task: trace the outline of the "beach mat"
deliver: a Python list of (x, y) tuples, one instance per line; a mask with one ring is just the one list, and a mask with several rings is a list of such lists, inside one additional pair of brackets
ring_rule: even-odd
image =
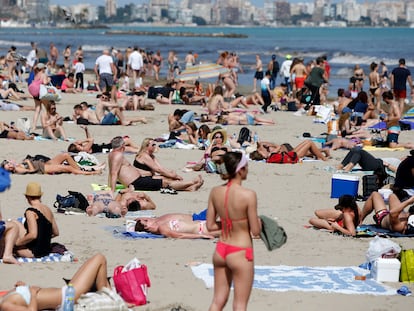
[(394, 148), (384, 147), (369, 146), (365, 146), (364, 145), (363, 150), (370, 151), (402, 151), (406, 149), (403, 147)]
[[(92, 183), (91, 186), (93, 191), (100, 191), (111, 190), (111, 189), (108, 185), (104, 184)], [(121, 184), (117, 184), (115, 190), (118, 190), (125, 189), (125, 186)]]
[[(16, 258), (18, 262), (23, 263), (42, 262), (58, 262), (65, 261), (63, 262), (73, 261), (73, 259), (72, 257), (69, 261), (67, 258), (69, 257), (63, 257), (65, 256), (57, 253), (52, 253), (48, 255), (43, 257), (38, 258), (34, 258), (18, 257)], [(2, 259), (0, 259), (0, 263), (3, 263)]]
[(108, 226), (104, 227), (104, 230), (112, 233), (113, 237), (120, 239), (134, 240), (135, 239), (153, 239), (166, 238), (162, 235), (160, 235), (144, 232), (128, 232), (125, 230), (125, 226)]
[(407, 237), (414, 237), (414, 234), (402, 234), (398, 232), (394, 232), (387, 229), (384, 229), (379, 227), (374, 224), (371, 224), (367, 225), (362, 225), (358, 226), (356, 230), (357, 232), (357, 237), (375, 237), (373, 236), (388, 237), (398, 238)]
[[(355, 266), (347, 267), (317, 267), (295, 266), (255, 266), (255, 272), (253, 288), (262, 290), (282, 292), (291, 291), (319, 292), (330, 293), (376, 295), (396, 295), (396, 289), (391, 288), (376, 281), (368, 278), (364, 281), (359, 280), (355, 280), (355, 276), (368, 275), (370, 271)], [(214, 284), (214, 273), (212, 264), (202, 264), (191, 267), (193, 274), (198, 278), (203, 280), (207, 288), (212, 288)]]

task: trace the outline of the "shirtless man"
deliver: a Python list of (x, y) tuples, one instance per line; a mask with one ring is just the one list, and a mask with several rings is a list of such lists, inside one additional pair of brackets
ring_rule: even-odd
[(414, 233), (414, 227), (408, 223), (414, 223), (414, 206), (410, 207), (408, 212), (404, 212), (404, 208), (414, 203), (414, 196), (408, 197), (410, 198), (402, 202), (401, 202), (397, 195), (393, 193), (389, 196), (389, 210), (387, 207), (382, 196), (377, 192), (373, 192), (364, 204), (361, 217), (361, 223), (372, 211), (376, 211), (373, 217), (376, 225), (382, 228), (390, 230), (394, 232), (398, 232), (403, 234)]
[(190, 181), (177, 180), (171, 181), (167, 181), (163, 179), (155, 179), (150, 176), (143, 177), (138, 169), (128, 162), (128, 160), (124, 157), (123, 153), (125, 149), (125, 143), (122, 137), (118, 136), (111, 140), (112, 150), (108, 155), (109, 170), (108, 183), (112, 191), (114, 193), (117, 181), (119, 182), (128, 188), (138, 190), (151, 190), (155, 191), (164, 188), (170, 188), (175, 190), (190, 191), (196, 191), (201, 187), (204, 181), (200, 175)]
[(392, 91), (387, 91), (382, 94), (383, 99), (389, 107), (387, 116), (379, 117), (386, 122), (387, 132), (387, 139), (388, 147), (393, 148), (397, 148), (401, 147), (409, 149), (414, 149), (414, 143), (398, 143), (398, 139), (401, 129), (399, 122), (401, 118), (401, 114), (398, 103), (394, 99)]
[(292, 82), (293, 80), (293, 89), (294, 97), (297, 90), (301, 90), (304, 86), (304, 83), (307, 72), (306, 68), (303, 62), (304, 62), (303, 58), (299, 58), (297, 63), (290, 69), (291, 79)]
[(262, 61), (259, 54), (256, 54), (256, 58), (255, 73), (253, 83), (253, 92), (257, 92), (256, 91), (257, 80), (262, 80), (263, 78), (263, 66)]
[(130, 125), (135, 122), (147, 123), (146, 119), (142, 117), (138, 117), (131, 119), (126, 119), (122, 111), (119, 107), (117, 103), (110, 101), (110, 92), (104, 92), (100, 97), (96, 106), (95, 113), (96, 111), (96, 120), (92, 120), (93, 123), (104, 125), (114, 125), (118, 124), (123, 125)]
[(185, 58), (186, 69), (195, 65), (196, 61), (192, 51), (189, 51)]
[(218, 231), (209, 232), (206, 227), (206, 220), (193, 220), (192, 215), (177, 213), (175, 214), (168, 214), (155, 218), (137, 218), (136, 221), (135, 231), (143, 231), (155, 234), (165, 235), (165, 237), (183, 239), (196, 239), (201, 238), (212, 239), (218, 237), (221, 231)]
[(52, 68), (55, 68), (56, 66), (59, 54), (57, 47), (53, 44), (55, 43), (50, 43), (50, 52), (49, 50), (50, 58), (50, 64)]

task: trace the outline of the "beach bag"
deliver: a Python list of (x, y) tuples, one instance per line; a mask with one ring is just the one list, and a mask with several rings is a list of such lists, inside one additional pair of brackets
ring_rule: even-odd
[(83, 152), (79, 152), (74, 156), (74, 160), (78, 163), (79, 166), (83, 167), (92, 166), (96, 166), (100, 164), (99, 160), (93, 155), (82, 151)]
[(133, 304), (137, 306), (141, 305), (145, 305), (147, 302), (147, 288), (150, 287), (150, 281), (147, 270), (147, 266), (140, 264), (138, 259), (134, 258), (125, 266), (119, 266), (114, 269), (113, 279), (116, 290), (125, 301), (129, 303)]
[(74, 311), (128, 311), (128, 307), (124, 301), (114, 290), (104, 287), (102, 289), (96, 292), (90, 292), (82, 295), (78, 298), (77, 303), (74, 308)]
[(410, 249), (408, 250), (402, 250), (400, 254), (401, 267), (400, 274), (400, 281), (403, 282), (414, 282), (414, 249)]
[(288, 151), (290, 152), (284, 152), (272, 153), (266, 162), (269, 163), (288, 164), (293, 164), (298, 162), (299, 160), (298, 156), (297, 156), (296, 152), (292, 151)]
[(3, 192), (9, 188), (10, 188), (11, 185), (10, 172), (6, 171), (4, 168), (0, 168), (0, 192)]
[(30, 120), (26, 117), (20, 117), (22, 118), (18, 118), (16, 122), (16, 128), (21, 131), (27, 134), (30, 133), (31, 128), (31, 124)]
[(373, 262), (379, 258), (396, 258), (401, 251), (401, 247), (397, 244), (389, 239), (376, 236), (373, 240), (370, 241), (368, 249), (366, 253), (366, 257), (369, 262)]
[(42, 84), (40, 85), (39, 94), (39, 99), (41, 100), (52, 101), (57, 102), (61, 100), (61, 96), (60, 93), (56, 87), (52, 85), (46, 85)]
[(56, 200), (54, 203), (54, 207), (57, 208), (58, 213), (64, 213), (70, 209), (71, 208), (78, 209), (81, 211), (85, 211), (89, 204), (87, 200), (83, 194), (79, 192), (73, 191), (68, 191), (69, 194), (65, 196), (62, 196), (58, 194), (57, 193)]

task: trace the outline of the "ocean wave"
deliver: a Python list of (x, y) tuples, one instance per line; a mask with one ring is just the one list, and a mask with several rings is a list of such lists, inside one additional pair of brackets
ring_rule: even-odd
[(24, 42), (12, 41), (4, 40), (0, 40), (0, 46), (8, 46), (25, 47), (30, 46), (30, 42)]
[[(339, 53), (334, 53), (332, 57), (329, 61), (330, 63), (341, 64), (354, 64), (352, 65), (359, 64), (369, 65), (373, 62), (380, 63), (378, 62), (382, 61), (387, 65), (393, 65), (398, 64), (398, 62), (399, 58), (380, 58), (373, 56), (367, 56), (369, 55), (362, 56), (349, 53), (337, 52)], [(413, 66), (414, 62), (407, 60), (406, 65), (409, 66)], [(391, 68), (387, 69), (391, 70)]]

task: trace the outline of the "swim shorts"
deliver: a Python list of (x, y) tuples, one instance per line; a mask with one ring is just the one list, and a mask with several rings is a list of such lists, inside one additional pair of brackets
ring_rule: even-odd
[(112, 112), (108, 112), (104, 117), (101, 122), (101, 125), (113, 125), (117, 124), (118, 120), (118, 119)]
[(134, 182), (131, 183), (134, 187), (135, 190), (152, 191), (156, 191), (161, 189), (162, 187), (162, 179), (155, 179), (150, 176), (144, 176), (146, 177), (141, 177), (137, 178)]
[(401, 98), (405, 99), (407, 97), (406, 92), (406, 90), (394, 90), (394, 94), (395, 98), (399, 99)]

